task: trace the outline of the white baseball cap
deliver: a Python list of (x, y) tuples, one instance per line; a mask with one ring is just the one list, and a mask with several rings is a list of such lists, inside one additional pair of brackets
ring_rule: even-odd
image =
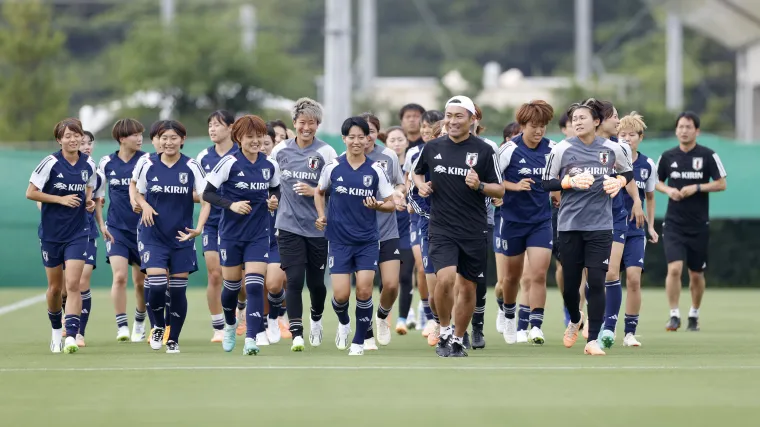
[(477, 114), (476, 112), (475, 105), (469, 97), (460, 95), (459, 96), (455, 96), (448, 100), (445, 106), (447, 108), (452, 105), (461, 107), (472, 113), (473, 115)]

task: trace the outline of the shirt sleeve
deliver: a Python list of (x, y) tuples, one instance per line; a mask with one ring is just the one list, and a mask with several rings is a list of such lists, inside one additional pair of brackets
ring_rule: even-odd
[(198, 154), (195, 160), (200, 164), (202, 164), (202, 160), (208, 153), (208, 149), (204, 149)]
[(53, 167), (57, 160), (54, 156), (50, 155), (43, 159), (33, 172), (30, 178), (30, 183), (32, 183), (38, 190), (42, 190), (50, 177), (50, 173)]
[(612, 142), (614, 148), (613, 149), (615, 152), (615, 164), (614, 168), (617, 173), (622, 174), (628, 172), (632, 172), (633, 168), (632, 163), (630, 152), (630, 148), (626, 149), (627, 144), (623, 144), (617, 143)]
[[(146, 194), (147, 190), (147, 174), (151, 166), (151, 162), (145, 162), (139, 169), (137, 179), (133, 178), (136, 183), (137, 191), (142, 194)], [(138, 170), (137, 165), (135, 170)]]
[(414, 147), (408, 151), (406, 155), (404, 164), (402, 169), (404, 173), (408, 173), (413, 170), (412, 169), (412, 157), (417, 153), (419, 149), (416, 147)]
[(187, 164), (191, 171), (194, 177), (194, 191), (201, 196), (206, 186), (205, 174), (200, 164), (194, 159), (190, 159)]
[(710, 169), (709, 172), (713, 180), (718, 180), (727, 176), (726, 171), (717, 153), (713, 153), (711, 157), (707, 159), (710, 165)]
[(649, 193), (655, 191), (655, 187), (658, 180), (657, 177), (657, 167), (652, 159), (647, 159), (649, 165), (651, 169), (651, 171), (646, 181), (645, 186), (645, 192)]
[(562, 157), (566, 148), (564, 143), (559, 143), (553, 147), (549, 155), (543, 177), (542, 178), (543, 181), (558, 180), (561, 178), (560, 176), (562, 164)]
[(98, 176), (97, 171), (97, 167), (93, 159), (90, 156), (87, 160), (89, 166), (91, 170), (89, 176), (87, 183), (87, 187), (93, 188), (95, 191), (97, 188), (97, 180)]
[(669, 172), (666, 158), (664, 152), (659, 158), (656, 165), (658, 180), (662, 182), (666, 182)]
[(412, 165), (415, 174), (419, 175), (423, 175), (427, 173), (429, 168), (426, 158), (429, 151), (430, 151), (428, 147), (423, 147), (420, 151), (419, 155)]
[(279, 166), (277, 162), (274, 158), (270, 157), (268, 159), (272, 165), (273, 166), (273, 170), (272, 175), (270, 179), (270, 188), (278, 187), (280, 184), (280, 171)]
[(206, 182), (211, 184), (218, 189), (221, 188), (222, 184), (227, 181), (229, 177), (230, 171), (236, 160), (233, 156), (228, 155), (223, 158), (216, 166), (206, 177)]
[(516, 144), (510, 141), (508, 141), (500, 147), (499, 154), (498, 163), (500, 171), (500, 175), (503, 176), (511, 162), (511, 158), (513, 153), (516, 148)]
[(138, 160), (132, 173), (132, 181), (137, 182), (141, 173), (142, 173), (142, 169), (146, 168), (150, 163), (148, 153), (139, 159)]
[(332, 171), (338, 164), (337, 160), (333, 160), (333, 161), (325, 166), (322, 171), (320, 177), (318, 184), (318, 188), (323, 192), (330, 188), (331, 184), (331, 177)]
[(104, 198), (106, 191), (106, 175), (101, 171), (99, 169), (96, 173), (97, 177), (97, 180), (99, 180), (99, 184), (96, 188), (94, 192), (93, 198)]
[(389, 177), (393, 186), (395, 186), (404, 184), (404, 179), (400, 164), (397, 156), (392, 150), (388, 149), (388, 154), (391, 160), (391, 164), (389, 168), (390, 174), (389, 172)]
[(373, 168), (376, 172), (378, 176), (378, 200), (383, 200), (393, 194), (394, 189), (387, 175), (383, 169), (378, 165), (374, 163)]
[(484, 168), (485, 170), (485, 176), (479, 178), (481, 181), (487, 183), (495, 183), (500, 184), (502, 181), (502, 175), (500, 170), (498, 157), (494, 150), (489, 146), (486, 152)]

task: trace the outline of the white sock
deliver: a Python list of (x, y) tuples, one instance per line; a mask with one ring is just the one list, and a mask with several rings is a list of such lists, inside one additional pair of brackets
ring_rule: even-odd
[(697, 309), (693, 307), (691, 307), (689, 313), (689, 317), (698, 318), (699, 316), (699, 309)]
[(670, 312), (670, 316), (673, 317), (678, 317), (680, 320), (680, 309), (678, 308), (674, 309), (671, 309)]
[(453, 329), (450, 325), (448, 326), (441, 326), (440, 329), (440, 337), (441, 339), (445, 339), (452, 335), (453, 331)]

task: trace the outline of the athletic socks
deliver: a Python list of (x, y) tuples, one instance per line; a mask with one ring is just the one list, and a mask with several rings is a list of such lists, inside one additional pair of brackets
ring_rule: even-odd
[(310, 307), (310, 316), (312, 321), (316, 322), (321, 320), (323, 315), (323, 310), (318, 312), (314, 307)]
[(82, 307), (80, 321), (79, 334), (84, 336), (91, 309), (92, 301), (91, 296), (91, 292), (88, 288), (88, 290), (81, 292), (82, 303)]
[(528, 329), (528, 325), (530, 320), (530, 306), (520, 304), (518, 314), (517, 331), (523, 331)]
[(674, 309), (671, 309), (670, 312), (670, 317), (676, 317), (680, 319), (681, 315), (680, 314), (680, 309), (678, 308)]
[(134, 317), (135, 322), (139, 322), (141, 323), (145, 321), (146, 315), (147, 314), (145, 311), (141, 312), (136, 308), (135, 311), (135, 319)]
[(152, 309), (150, 308), (149, 299), (150, 286), (147, 276), (144, 282), (144, 287), (143, 294), (146, 307), (147, 314), (152, 327), (156, 325), (154, 313)]
[(444, 340), (453, 335), (454, 329), (452, 325), (450, 325), (445, 327), (441, 325), (440, 331), (440, 335), (439, 335), (441, 340)]
[(517, 304), (516, 303), (513, 303), (509, 304), (504, 304), (502, 305), (504, 313), (505, 318), (510, 319), (514, 319), (515, 317), (516, 312), (517, 308)]
[(635, 335), (638, 324), (639, 319), (639, 315), (633, 315), (625, 314), (624, 322), (625, 326), (625, 330), (624, 331), (625, 335), (630, 333)]
[(427, 299), (422, 299), (423, 310), (426, 318), (427, 320), (431, 320), (435, 319), (435, 317), (429, 304), (429, 300)]
[(355, 311), (356, 323), (356, 330), (352, 342), (354, 344), (363, 344), (365, 339), (365, 332), (371, 328), (373, 313), (373, 301), (371, 297), (366, 300), (361, 300), (357, 298)]
[(337, 302), (333, 296), (332, 301), (332, 306), (338, 318), (340, 324), (345, 325), (350, 324), (350, 317), (348, 313), (349, 305), (349, 301), (342, 303)]
[[(283, 317), (287, 314), (287, 310), (285, 306), (283, 304), (280, 308), (278, 317)], [(285, 294), (283, 301), (287, 298), (287, 294), (284, 290)]]
[(53, 313), (48, 310), (48, 316), (51, 324), (51, 328), (54, 329), (62, 329), (62, 321), (63, 311), (61, 310), (55, 313)]
[(166, 304), (166, 294), (168, 290), (168, 281), (166, 275), (150, 275), (145, 278), (150, 284), (149, 302), (150, 308), (154, 315), (154, 327), (159, 327), (164, 328), (166, 325), (164, 313)]
[(221, 300), (226, 324), (231, 326), (236, 324), (236, 312), (235, 310), (238, 303), (237, 298), (241, 287), (242, 281), (230, 281), (224, 280), (221, 296)]
[(212, 328), (216, 330), (222, 330), (224, 326), (225, 322), (224, 314), (219, 313), (221, 314), (212, 314), (211, 317)]
[(128, 319), (126, 313), (119, 313), (121, 314), (116, 314), (115, 319), (116, 317), (117, 328), (126, 327), (128, 326)]
[(246, 338), (251, 338), (255, 339), (260, 330), (263, 319), (264, 303), (263, 299), (264, 279), (263, 275), (255, 273), (250, 273), (245, 275), (245, 283), (247, 295), (246, 314)]
[(285, 299), (285, 293), (283, 289), (278, 293), (273, 293), (269, 292), (267, 297), (269, 304), (269, 312), (268, 319), (275, 319), (281, 315), (282, 311), (282, 304)]
[(689, 313), (689, 318), (699, 318), (699, 309), (697, 309), (693, 307), (691, 307)]
[(617, 321), (622, 303), (622, 288), (620, 280), (613, 281), (605, 282), (605, 303), (604, 326), (605, 330), (615, 331)]
[(167, 287), (165, 294), (165, 308), (164, 315), (165, 323), (166, 325), (170, 325), (171, 311), (171, 295)]
[(536, 327), (541, 329), (544, 317), (544, 308), (535, 308), (531, 310), (529, 317), (529, 322), (531, 327)]
[(247, 301), (243, 301), (237, 300), (237, 310), (244, 311), (246, 310), (247, 305)]
[(67, 301), (67, 294), (62, 294), (62, 306), (61, 306), (63, 311), (65, 312), (66, 305)]
[(503, 298), (498, 298), (496, 299), (498, 307), (501, 310), (503, 310), (504, 302)]
[(79, 330), (80, 324), (80, 316), (71, 314), (65, 314), (65, 327), (67, 336), (75, 337)]
[(169, 341), (179, 342), (179, 337), (187, 315), (187, 298), (186, 293), (188, 278), (177, 278), (173, 277), (169, 279), (168, 290), (170, 294), (171, 301), (170, 322)]
[(379, 304), (378, 307), (377, 313), (377, 317), (380, 319), (387, 319), (388, 316), (390, 312), (390, 309), (383, 308), (381, 304)]

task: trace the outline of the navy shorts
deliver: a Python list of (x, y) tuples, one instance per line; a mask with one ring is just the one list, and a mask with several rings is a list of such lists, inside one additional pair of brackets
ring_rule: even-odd
[(112, 256), (119, 256), (128, 260), (129, 265), (141, 265), (141, 252), (138, 247), (138, 234), (115, 228), (108, 228), (108, 230), (114, 239), (114, 242), (106, 241), (107, 262), (111, 263), (108, 259)]
[(623, 228), (617, 228), (613, 229), (613, 243), (620, 243), (625, 244), (626, 242), (626, 238), (629, 228), (627, 227)]
[(435, 274), (435, 269), (432, 262), (429, 257), (429, 240), (427, 235), (420, 240), (420, 244), (422, 259), (423, 266), (425, 274)]
[(219, 252), (219, 245), (218, 228), (211, 226), (204, 226), (202, 234), (202, 244), (203, 252)]
[(140, 254), (142, 262), (141, 269), (144, 273), (148, 268), (158, 268), (167, 270), (169, 274), (192, 273), (198, 270), (195, 246), (192, 246), (179, 249), (166, 247), (161, 245), (143, 245)]
[(281, 262), (280, 258), (278, 242), (277, 237), (277, 231), (274, 236), (270, 236), (269, 246), (268, 259), (268, 264), (280, 264)]
[(637, 235), (633, 236), (628, 236), (624, 248), (621, 265), (621, 271), (629, 267), (637, 267), (644, 268), (644, 264), (646, 241), (646, 236), (642, 235)]
[(495, 219), (496, 224), (493, 229), (493, 249), (494, 253), (499, 254), (505, 254), (502, 243), (501, 234), (501, 229), (503, 220), (500, 216)]
[(40, 241), (43, 265), (48, 268), (54, 268), (60, 266), (69, 260), (85, 260), (89, 257), (88, 248), (88, 237), (82, 237), (70, 242), (59, 243), (59, 242)]
[(420, 245), (420, 236), (418, 232), (418, 225), (419, 215), (415, 213), (410, 214), (410, 242), (411, 246), (416, 246)]
[(93, 265), (93, 270), (96, 269), (97, 257), (97, 239), (88, 239), (87, 252), (87, 257), (85, 261), (85, 265)]
[(532, 224), (504, 221), (502, 224), (501, 237), (505, 255), (508, 256), (516, 256), (524, 253), (528, 247), (538, 247), (552, 249), (554, 239), (551, 219), (538, 223)]
[(248, 262), (260, 262), (269, 263), (269, 250), (270, 244), (268, 234), (255, 240), (246, 242), (220, 239), (219, 249), (221, 266), (226, 267), (232, 267), (242, 265)]
[(380, 250), (380, 246), (378, 242), (373, 242), (362, 245), (345, 245), (333, 242), (328, 244), (328, 266), (330, 270), (330, 274), (350, 274), (359, 271), (375, 271), (377, 268)]

